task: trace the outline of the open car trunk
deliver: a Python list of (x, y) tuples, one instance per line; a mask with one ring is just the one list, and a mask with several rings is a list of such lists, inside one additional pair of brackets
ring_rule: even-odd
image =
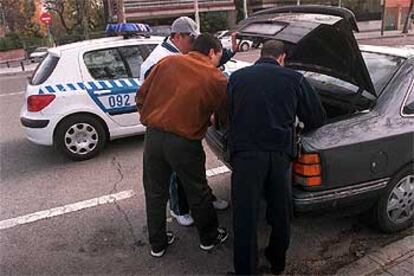
[(304, 75), (318, 94), (327, 115), (328, 123), (348, 118), (371, 109), (375, 103), (374, 99), (367, 97), (360, 93), (358, 93), (358, 88), (350, 84), (333, 79), (327, 76), (312, 73), (308, 73)]
[(240, 38), (248, 38), (262, 43), (270, 39), (276, 39), (284, 42), (287, 48), (287, 56), (285, 62), (286, 67), (301, 71), (317, 91), (327, 112), (329, 122), (351, 116), (357, 113), (370, 109), (375, 103), (377, 95), (368, 70), (353, 33), (358, 30), (354, 14), (350, 11), (343, 8), (311, 5), (306, 6), (289, 6), (272, 8), (255, 13), (250, 17), (240, 22), (236, 28)]

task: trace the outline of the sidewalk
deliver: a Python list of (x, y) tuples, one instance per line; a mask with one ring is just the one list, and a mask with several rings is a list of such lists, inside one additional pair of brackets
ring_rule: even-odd
[(403, 37), (408, 36), (413, 36), (414, 34), (414, 30), (409, 30), (407, 34), (403, 34), (401, 30), (394, 30), (384, 31), (384, 35), (381, 35), (381, 24), (382, 24), (381, 20), (376, 20), (372, 21), (363, 21), (357, 22), (358, 28), (359, 28), (359, 32), (354, 34), (357, 40), (373, 39), (384, 38)]
[(340, 276), (344, 275), (349, 276), (375, 276), (379, 275), (384, 276), (399, 276), (414, 275), (414, 235), (411, 235), (388, 245), (376, 251), (375, 251), (337, 271), (336, 275)]
[(399, 30), (395, 31), (384, 31), (384, 33), (382, 36), (380, 30), (376, 30), (378, 31), (368, 31), (356, 33), (354, 33), (355, 37), (358, 41), (361, 41), (369, 39), (375, 39), (388, 38), (405, 37), (410, 36), (414, 36), (414, 32), (413, 30), (409, 30), (408, 34), (404, 34), (400, 31)]

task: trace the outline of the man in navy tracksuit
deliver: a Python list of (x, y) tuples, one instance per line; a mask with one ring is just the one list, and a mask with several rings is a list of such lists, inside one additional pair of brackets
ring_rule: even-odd
[(271, 39), (262, 46), (260, 59), (253, 65), (239, 70), (231, 75), (228, 86), (229, 96), (229, 144), (231, 153), (232, 177), (232, 194), (234, 233), (234, 265), (236, 274), (257, 274), (258, 253), (257, 240), (257, 229), (260, 198), (264, 194), (267, 204), (267, 220), (272, 229), (268, 245), (265, 251), (265, 255), (272, 267), (272, 272), (277, 274), (283, 271), (285, 267), (285, 258), (290, 238), (290, 209), (291, 161), (294, 156), (293, 133), (296, 115), (304, 124), (306, 131), (323, 125), (326, 116), (318, 96), (302, 74), (283, 67), (285, 56), (285, 48), (282, 42)]

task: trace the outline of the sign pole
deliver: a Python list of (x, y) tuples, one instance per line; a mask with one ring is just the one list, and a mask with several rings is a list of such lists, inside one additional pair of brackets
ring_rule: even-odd
[(201, 28), (200, 24), (200, 20), (199, 9), (198, 0), (195, 0), (194, 3), (195, 15), (195, 19), (197, 26), (197, 31), (200, 32), (200, 28)]
[(381, 23), (381, 36), (385, 35), (384, 34), (385, 21), (386, 5), (386, 0), (382, 0), (381, 3), (382, 1), (383, 10), (382, 8)]
[(247, 0), (244, 0), (243, 3), (244, 17), (245, 19), (248, 18), (248, 13), (247, 4)]
[(52, 47), (54, 46), (52, 35), (50, 30), (50, 26), (51, 25), (47, 24), (47, 30), (48, 38), (49, 46)]

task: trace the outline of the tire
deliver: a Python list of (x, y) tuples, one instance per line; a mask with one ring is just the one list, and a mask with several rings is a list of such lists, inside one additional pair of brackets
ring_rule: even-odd
[(375, 219), (380, 230), (387, 233), (391, 233), (403, 230), (413, 225), (414, 221), (414, 169), (412, 164), (403, 169), (393, 177), (374, 209)]
[(247, 43), (245, 42), (240, 45), (240, 49), (242, 52), (246, 52), (250, 49), (250, 45)]
[(107, 138), (106, 132), (103, 123), (97, 118), (90, 115), (78, 114), (69, 117), (60, 122), (55, 132), (54, 143), (58, 150), (71, 159), (75, 161), (81, 161), (90, 159), (98, 155), (100, 151), (104, 148)]

